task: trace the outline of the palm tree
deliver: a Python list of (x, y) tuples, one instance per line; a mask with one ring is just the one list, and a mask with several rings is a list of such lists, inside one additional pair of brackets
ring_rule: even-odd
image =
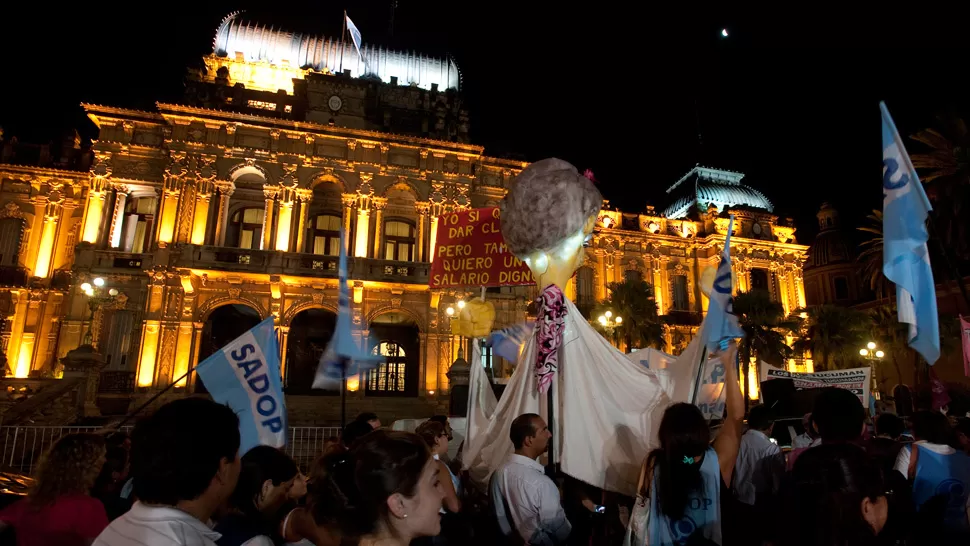
[(663, 325), (659, 317), (653, 287), (643, 280), (630, 278), (618, 283), (608, 284), (609, 298), (594, 307), (591, 317), (593, 326), (602, 331), (603, 327), (594, 319), (607, 310), (624, 319), (616, 328), (616, 333), (625, 340), (628, 348), (662, 347), (664, 342), (663, 337)]
[(831, 305), (822, 305), (799, 311), (805, 313), (806, 317), (802, 324), (802, 337), (796, 342), (794, 347), (797, 352), (812, 351), (816, 370), (826, 370), (831, 366), (836, 368), (844, 366), (858, 356), (858, 350), (862, 343), (866, 343), (872, 319), (863, 311)]
[(868, 224), (857, 228), (858, 230), (871, 234), (870, 238), (859, 245), (863, 249), (856, 260), (862, 264), (862, 274), (863, 278), (880, 299), (890, 296), (891, 284), (883, 273), (883, 211), (873, 209), (871, 214), (867, 216)]
[(965, 205), (970, 202), (970, 133), (964, 120), (957, 117), (939, 117), (939, 123), (943, 131), (932, 128), (924, 129), (909, 137), (925, 146), (929, 151), (914, 153), (910, 156), (914, 166), (921, 171), (920, 175), (928, 196), (934, 205), (934, 215), (938, 223), (939, 236), (945, 245), (963, 262), (970, 260), (970, 243), (964, 209)]
[[(783, 306), (778, 302), (772, 300), (769, 293), (764, 290), (753, 290), (748, 292), (740, 292), (733, 298), (733, 309), (745, 334), (738, 348), (742, 376), (745, 382), (745, 392), (751, 392), (749, 373), (750, 356), (754, 355), (759, 360), (774, 364), (784, 363), (792, 355), (792, 349), (786, 342), (786, 333), (798, 328), (798, 322), (789, 319), (785, 315)], [(745, 397), (747, 405), (749, 397)]]

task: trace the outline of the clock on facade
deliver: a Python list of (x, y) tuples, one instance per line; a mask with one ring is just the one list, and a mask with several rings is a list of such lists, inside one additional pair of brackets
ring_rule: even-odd
[(763, 230), (762, 226), (758, 223), (754, 223), (752, 227), (752, 232), (756, 235), (761, 235)]
[(334, 95), (329, 98), (328, 103), (329, 108), (334, 111), (339, 111), (342, 106), (342, 99), (338, 95)]

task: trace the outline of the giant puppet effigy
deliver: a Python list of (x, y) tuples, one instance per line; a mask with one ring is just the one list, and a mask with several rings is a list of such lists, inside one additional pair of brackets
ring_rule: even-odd
[[(508, 429), (513, 419), (524, 413), (538, 413), (552, 424), (553, 439), (549, 454), (564, 473), (596, 487), (629, 495), (634, 493), (642, 460), (656, 441), (656, 433), (664, 409), (671, 403), (688, 399), (690, 378), (696, 375), (696, 366), (670, 366), (665, 370), (650, 370), (616, 349), (586, 321), (562, 290), (584, 260), (584, 251), (602, 205), (602, 196), (592, 181), (570, 164), (558, 159), (547, 159), (531, 164), (515, 178), (501, 205), (501, 231), (508, 249), (530, 267), (539, 289), (536, 323), (519, 356), (515, 370), (497, 405), (489, 391), (476, 392), (473, 377), (469, 407), (481, 416), (477, 425), (471, 413), (462, 464), (476, 479), (484, 481), (513, 451)], [(690, 357), (699, 360), (701, 353)]]

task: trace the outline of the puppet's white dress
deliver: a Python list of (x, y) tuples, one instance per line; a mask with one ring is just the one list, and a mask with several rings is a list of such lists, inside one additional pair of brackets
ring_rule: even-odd
[[(566, 297), (565, 331), (559, 351), (559, 366), (551, 385), (556, 409), (553, 427), (555, 458), (564, 473), (596, 487), (633, 496), (641, 464), (648, 451), (656, 445), (656, 436), (663, 410), (672, 402), (688, 400), (692, 375), (697, 367), (671, 365), (665, 370), (648, 369), (615, 348), (585, 320), (572, 302)], [(472, 366), (467, 436), (462, 458), (473, 479), (484, 483), (492, 472), (502, 465), (513, 450), (509, 435), (510, 423), (523, 413), (538, 413), (548, 421), (546, 395), (538, 393), (534, 365), (536, 358), (536, 340), (533, 334), (524, 346), (515, 370), (500, 400), (496, 404), (481, 366)]]

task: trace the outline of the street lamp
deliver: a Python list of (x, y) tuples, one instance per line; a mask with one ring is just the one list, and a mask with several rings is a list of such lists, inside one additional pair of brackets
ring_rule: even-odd
[(859, 350), (859, 354), (868, 361), (871, 369), (871, 388), (874, 398), (878, 400), (881, 399), (880, 393), (878, 392), (876, 378), (874, 362), (882, 359), (886, 355), (883, 351), (878, 349), (876, 343), (871, 341), (867, 343), (866, 347)]
[(93, 345), (93, 336), (92, 329), (95, 312), (98, 307), (113, 300), (119, 293), (118, 289), (112, 288), (105, 289), (106, 281), (100, 277), (96, 277), (90, 282), (85, 282), (80, 285), (80, 289), (88, 299), (89, 314), (88, 328), (83, 338), (82, 345)]
[(610, 339), (615, 343), (614, 335), (615, 329), (621, 325), (623, 321), (622, 317), (618, 315), (614, 317), (612, 311), (607, 311), (598, 317), (598, 322), (606, 331)]

